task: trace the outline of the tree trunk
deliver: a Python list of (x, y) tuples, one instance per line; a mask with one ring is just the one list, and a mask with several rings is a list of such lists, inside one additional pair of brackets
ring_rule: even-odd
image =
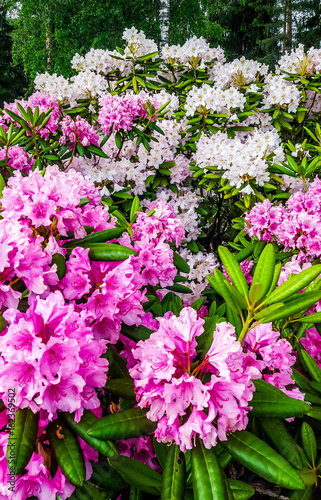
[(287, 0), (287, 13), (286, 20), (287, 24), (286, 35), (286, 50), (287, 52), (291, 52), (292, 48), (292, 9), (291, 0)]
[(165, 45), (170, 43), (170, 0), (159, 0), (159, 10), (160, 32), (161, 36), (160, 45), (160, 51)]
[(291, 52), (292, 48), (292, 9), (291, 0), (285, 0), (284, 3), (284, 13), (283, 34), (283, 48), (282, 53), (284, 54), (287, 52)]

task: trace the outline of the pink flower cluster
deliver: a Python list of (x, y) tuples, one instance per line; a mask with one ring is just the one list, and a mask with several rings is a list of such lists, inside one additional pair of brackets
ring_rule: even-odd
[(29, 157), (28, 153), (24, 151), (22, 147), (16, 145), (11, 147), (7, 150), (4, 148), (0, 148), (0, 161), (5, 160), (7, 166), (14, 169), (17, 169), (25, 173), (29, 173), (35, 160)]
[(127, 233), (118, 241), (123, 245), (133, 248), (137, 253), (138, 257), (130, 257), (137, 271), (141, 273), (143, 285), (148, 285), (155, 286), (159, 284), (162, 287), (172, 286), (177, 272), (176, 268), (173, 263), (173, 251), (167, 242), (174, 242), (178, 245), (181, 243), (185, 235), (184, 227), (181, 221), (173, 210), (171, 205), (163, 200), (158, 200), (147, 204), (147, 211), (138, 213), (136, 221), (132, 226), (133, 238), (132, 243)]
[(262, 240), (271, 241), (275, 238), (279, 243), (284, 245), (285, 250), (294, 249), (299, 250), (312, 257), (319, 257), (321, 254), (321, 180), (317, 177), (310, 185), (307, 192), (298, 191), (289, 198), (285, 208), (282, 205), (276, 206), (266, 199), (261, 203), (257, 203), (245, 218), (246, 222), (250, 227), (245, 224), (245, 229), (250, 237), (256, 236)]
[(139, 95), (130, 94), (124, 95), (113, 95), (108, 93), (101, 96), (99, 100), (100, 109), (99, 111), (98, 122), (101, 126), (102, 130), (105, 134), (109, 134), (120, 129), (128, 131), (132, 129), (135, 120), (140, 117), (149, 117), (145, 107), (148, 99), (156, 110), (161, 107), (157, 100), (146, 93), (142, 91)]
[(8, 400), (8, 389), (14, 385), (16, 389), (15, 403), (18, 409), (28, 407), (34, 412), (45, 410), (49, 421), (55, 417), (57, 410), (75, 412), (77, 421), (81, 418), (84, 408), (93, 409), (101, 406), (94, 388), (105, 386), (108, 361), (100, 356), (106, 351), (106, 340), (95, 341), (92, 330), (87, 326), (85, 314), (76, 312), (74, 304), (66, 304), (61, 293), (57, 291), (49, 294), (45, 300), (36, 297), (25, 313), (10, 308), (2, 315), (9, 324), (0, 338), (1, 363), (0, 386), (1, 399), (7, 406)]
[(280, 333), (273, 330), (272, 323), (258, 325), (247, 333), (243, 343), (243, 347), (248, 356), (248, 363), (259, 370), (262, 374), (265, 381), (273, 385), (281, 390), (290, 397), (304, 401), (304, 394), (295, 386), (295, 382), (292, 378), (292, 366), (296, 360), (291, 344), (285, 339), (280, 337)]
[(89, 124), (87, 120), (83, 118), (78, 115), (74, 121), (68, 114), (60, 123), (61, 127), (62, 135), (59, 140), (59, 144), (65, 145), (67, 141), (70, 141), (70, 149), (73, 149), (77, 142), (85, 146), (92, 144), (98, 146), (99, 142), (99, 137), (93, 127)]
[[(23, 118), (17, 106), (17, 102), (26, 110), (28, 105), (33, 112), (38, 105), (39, 111), (39, 115), (43, 112), (47, 112), (52, 106), (53, 108), (50, 114), (50, 119), (43, 129), (40, 124), (36, 130), (44, 139), (48, 139), (50, 134), (56, 132), (58, 128), (58, 124), (60, 116), (60, 111), (58, 103), (56, 99), (47, 95), (43, 92), (34, 92), (27, 101), (23, 100), (15, 100), (12, 104), (5, 103), (4, 108), (12, 111)], [(13, 119), (4, 111), (3, 117), (0, 117), (0, 124), (7, 130), (7, 126)], [(20, 127), (20, 123), (14, 122), (19, 127)], [(31, 126), (30, 121), (29, 124)]]
[(102, 129), (105, 134), (110, 134), (112, 130), (115, 131), (122, 129), (128, 131), (132, 129), (133, 124), (137, 117), (141, 116), (143, 109), (137, 96), (131, 95), (122, 96), (118, 95), (104, 94), (99, 98), (99, 104), (101, 107), (99, 112), (98, 121)]
[(133, 357), (139, 362), (129, 370), (135, 385), (138, 404), (141, 408), (150, 408), (146, 416), (153, 421), (158, 421), (155, 437), (160, 442), (175, 442), (184, 451), (191, 449), (197, 434), (202, 439), (206, 448), (214, 447), (218, 439), (227, 440), (226, 432), (244, 429), (248, 421), (247, 414), (250, 409), (248, 403), (252, 398), (254, 386), (251, 380), (262, 376), (257, 368), (247, 363), (247, 357), (242, 351), (241, 344), (236, 340), (234, 327), (226, 322), (218, 324), (213, 338), (213, 342), (203, 361), (194, 368), (194, 363), (196, 356), (196, 338), (203, 333), (204, 320), (197, 317), (197, 312), (188, 306), (182, 310), (178, 318), (168, 312), (164, 318), (158, 318), (160, 327), (148, 340), (139, 342), (133, 352)]
[(87, 323), (91, 328), (94, 336), (97, 340), (106, 339), (112, 343), (116, 343), (119, 337), (122, 322), (128, 325), (140, 324), (144, 311), (141, 303), (145, 301), (145, 292), (141, 292), (142, 278), (129, 259), (122, 262), (90, 262), (88, 255), (89, 249), (75, 248), (71, 253), (67, 266), (67, 273), (58, 285), (67, 300), (82, 299), (77, 309), (83, 310)]
[[(101, 208), (101, 198), (98, 191), (92, 182), (73, 170), (67, 172), (60, 172), (57, 166), (48, 166), (43, 176), (38, 170), (30, 173), (28, 177), (23, 177), (17, 170), (14, 176), (9, 179), (7, 186), (3, 191), (3, 197), (1, 201), (3, 211), (2, 216), (8, 220), (28, 221), (30, 227), (37, 228), (43, 227), (50, 228), (50, 234), (57, 230), (60, 235), (67, 236), (68, 231), (72, 232), (78, 239), (87, 235), (83, 225), (90, 225), (97, 231), (115, 226), (114, 222), (108, 222), (110, 218), (107, 207)], [(84, 206), (79, 207), (82, 198), (87, 198), (91, 201)]]

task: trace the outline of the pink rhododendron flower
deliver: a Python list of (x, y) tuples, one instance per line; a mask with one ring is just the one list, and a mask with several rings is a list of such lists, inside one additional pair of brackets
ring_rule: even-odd
[(7, 405), (8, 390), (13, 384), (16, 388), (16, 408), (30, 407), (35, 413), (41, 409), (46, 411), (49, 421), (53, 419), (58, 410), (70, 412), (76, 411), (76, 420), (80, 419), (84, 408), (96, 408), (101, 406), (93, 388), (105, 385), (108, 361), (100, 356), (106, 351), (106, 340), (94, 340), (92, 330), (87, 326), (84, 315), (76, 312), (74, 304), (66, 304), (61, 293), (57, 291), (49, 294), (45, 300), (36, 297), (25, 313), (9, 308), (3, 315), (9, 325), (0, 338), (1, 361), (0, 388), (1, 399)]
[[(254, 389), (253, 379), (260, 378), (261, 374), (256, 367), (248, 365), (240, 343), (236, 340), (234, 327), (226, 323), (219, 323), (213, 337), (213, 342), (203, 361), (197, 367), (193, 365), (196, 354), (196, 338), (203, 333), (204, 320), (197, 317), (197, 311), (189, 307), (183, 309), (178, 317), (169, 314), (165, 317), (157, 319), (160, 325), (158, 330), (152, 334), (148, 340), (138, 342), (136, 349), (132, 349), (132, 355), (139, 362), (128, 370), (134, 380), (138, 405), (142, 408), (148, 408), (147, 417), (153, 421), (159, 421), (155, 432), (156, 440), (164, 442), (174, 442), (179, 445), (182, 451), (192, 448), (196, 435), (200, 436), (207, 448), (214, 447), (218, 439), (225, 440), (227, 432), (245, 428), (247, 424), (247, 414), (250, 408), (248, 403), (251, 399)], [(210, 374), (210, 380), (206, 382), (202, 380), (203, 373)]]

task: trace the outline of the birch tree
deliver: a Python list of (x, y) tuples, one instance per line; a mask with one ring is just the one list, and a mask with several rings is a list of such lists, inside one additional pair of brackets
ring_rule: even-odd
[(170, 43), (170, 0), (159, 0), (159, 13), (160, 35), (160, 51), (165, 45)]

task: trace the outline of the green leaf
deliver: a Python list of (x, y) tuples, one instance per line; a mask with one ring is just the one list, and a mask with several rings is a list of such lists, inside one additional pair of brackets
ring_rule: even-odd
[(32, 455), (35, 450), (38, 430), (39, 412), (35, 414), (28, 408), (20, 409), (20, 408), (16, 411), (14, 420), (10, 427), (10, 432), (7, 451), (7, 461), (9, 469), (13, 469), (16, 475), (21, 473), (29, 462)]
[(89, 258), (94, 261), (122, 261), (127, 259), (131, 255), (137, 255), (137, 253), (133, 250), (131, 248), (113, 243), (91, 243), (81, 246), (84, 248), (89, 248)]
[(161, 488), (161, 475), (146, 465), (134, 459), (124, 456), (120, 456), (117, 460), (113, 459), (109, 459), (109, 463), (121, 474), (125, 482), (136, 488), (151, 494), (159, 496)]
[(317, 448), (316, 439), (312, 428), (307, 422), (303, 422), (301, 429), (301, 436), (303, 448), (306, 455), (309, 460), (310, 464), (310, 465), (314, 466), (317, 455)]
[(261, 320), (262, 323), (266, 323), (275, 321), (281, 319), (290, 317), (301, 311), (305, 311), (309, 309), (313, 305), (321, 299), (321, 291), (315, 292), (307, 292), (300, 294), (294, 298), (287, 302), (280, 308), (270, 314), (266, 317)]
[(174, 252), (173, 255), (173, 262), (175, 266), (179, 272), (188, 273), (190, 272), (190, 268), (183, 257), (181, 257), (181, 255), (176, 252)]
[(90, 481), (99, 487), (107, 490), (118, 491), (122, 490), (125, 486), (125, 483), (121, 476), (114, 468), (109, 465), (107, 461), (95, 463), (96, 462), (90, 461), (93, 468), (93, 472), (90, 478)]
[(320, 275), (321, 271), (321, 264), (318, 264), (302, 271), (298, 274), (291, 277), (274, 291), (264, 300), (264, 304), (272, 304), (277, 302), (281, 302), (290, 297), (304, 288)]
[[(86, 149), (90, 152), (97, 156), (99, 156), (107, 159), (108, 157), (109, 156), (105, 153), (98, 147), (92, 144), (88, 145), (90, 146), (86, 146)], [(103, 140), (101, 144), (102, 147), (104, 143), (105, 140), (105, 143), (108, 139), (108, 136), (106, 136)]]
[(79, 246), (86, 245), (94, 243), (101, 243), (109, 241), (120, 237), (124, 233), (125, 229), (123, 228), (113, 228), (92, 233), (81, 239), (74, 239), (67, 242), (62, 246), (65, 248), (75, 247)]
[(260, 418), (260, 423), (264, 431), (275, 448), (292, 466), (300, 470), (302, 466), (302, 460), (298, 448), (291, 435), (284, 424), (283, 420), (274, 418)]
[(307, 370), (309, 374), (315, 381), (320, 382), (321, 382), (321, 370), (316, 362), (305, 350), (300, 343), (297, 350), (299, 359), (302, 366)]
[(132, 399), (136, 400), (133, 380), (130, 378), (126, 379), (120, 378), (122, 379), (112, 379), (108, 380), (104, 388), (108, 392), (113, 395), (115, 395), (125, 399)]
[(154, 450), (156, 454), (157, 459), (162, 468), (163, 470), (165, 465), (167, 455), (170, 448), (167, 443), (158, 442), (154, 436), (153, 439)]
[(133, 200), (130, 211), (130, 222), (133, 222), (136, 216), (136, 211), (137, 213), (140, 209), (140, 204), (139, 197), (136, 195)]
[(118, 450), (113, 442), (103, 441), (94, 438), (89, 436), (86, 432), (99, 420), (90, 410), (84, 410), (83, 415), (78, 423), (74, 421), (74, 414), (66, 412), (62, 412), (61, 415), (64, 420), (72, 430), (74, 432), (84, 440), (88, 444), (94, 449), (100, 453), (108, 457), (114, 457), (118, 456)]
[(298, 321), (310, 324), (320, 323), (321, 321), (321, 312), (317, 312), (319, 313), (315, 313), (308, 315), (304, 316), (298, 319)]
[(162, 475), (161, 494), (161, 500), (183, 500), (184, 498), (186, 479), (186, 470), (184, 453), (180, 451), (179, 446), (172, 444), (169, 449), (164, 466)]
[(85, 462), (82, 450), (78, 438), (61, 417), (58, 418), (50, 423), (46, 428), (47, 435), (58, 464), (69, 481), (76, 486), (81, 486), (85, 479)]
[(259, 320), (268, 316), (272, 313), (273, 313), (285, 305), (282, 303), (276, 303), (278, 304), (273, 304), (267, 307), (260, 310), (261, 311), (257, 313), (253, 316), (255, 320)]
[(215, 452), (215, 448), (206, 449), (202, 441), (198, 439), (197, 445), (192, 448), (191, 454), (192, 476), (194, 495), (195, 500), (229, 500), (230, 497), (228, 489), (229, 489)]
[(3, 190), (5, 186), (5, 183), (2, 175), (0, 173), (0, 199), (3, 197), (2, 192), (3, 194)]
[(214, 277), (210, 275), (207, 275), (207, 278), (211, 285), (223, 298), (227, 304), (235, 313), (240, 314), (242, 308), (246, 309), (246, 303), (244, 298), (238, 292), (228, 281), (218, 269), (214, 269)]
[(168, 286), (165, 288), (174, 292), (181, 293), (192, 293), (192, 290), (189, 288), (185, 286), (178, 283), (175, 283), (175, 284), (171, 286)]
[(77, 142), (76, 144), (76, 148), (79, 155), (82, 157), (84, 156), (84, 147), (81, 143)]
[(239, 264), (233, 254), (229, 250), (222, 246), (218, 246), (218, 252), (224, 266), (228, 275), (235, 287), (238, 292), (244, 297), (248, 297), (248, 286), (245, 277)]
[(146, 417), (146, 414), (148, 410), (139, 408), (130, 408), (130, 409), (108, 415), (102, 418), (88, 430), (88, 435), (100, 439), (118, 440), (144, 436), (152, 433), (156, 428), (157, 424)]
[(311, 500), (315, 499), (314, 492), (315, 494), (315, 490), (314, 486), (308, 486), (304, 491), (298, 490), (293, 492), (290, 496), (290, 500)]
[(141, 325), (140, 324), (137, 328), (135, 325), (131, 326), (129, 326), (124, 323), (122, 323), (121, 329), (121, 333), (130, 339), (136, 342), (140, 340), (144, 340), (148, 339), (153, 331)]
[(118, 149), (121, 149), (123, 141), (122, 138), (121, 134), (118, 132), (116, 132), (115, 137), (115, 143)]
[(269, 243), (264, 249), (260, 256), (258, 261), (256, 265), (251, 286), (250, 291), (257, 285), (261, 285), (261, 293), (257, 294), (255, 298), (255, 302), (257, 302), (263, 298), (267, 293), (270, 289), (273, 279), (275, 268), (275, 252), (272, 244)]
[(57, 253), (53, 255), (51, 264), (56, 264), (57, 268), (57, 274), (60, 280), (65, 276), (67, 270), (66, 263), (65, 259), (63, 255), (59, 253)]
[(237, 480), (233, 479), (227, 479), (228, 484), (232, 492), (234, 500), (247, 500), (251, 498), (255, 493), (255, 490), (248, 484), (242, 481)]
[(237, 431), (229, 436), (228, 440), (221, 443), (226, 447), (233, 457), (246, 467), (256, 474), (267, 480), (280, 486), (290, 489), (304, 489), (304, 484), (298, 473), (286, 460), (267, 444), (257, 437), (247, 431)]
[(74, 491), (72, 495), (69, 497), (69, 500), (104, 500), (104, 498), (102, 494), (88, 481), (86, 481), (82, 486), (78, 486)]
[(252, 410), (251, 411), (251, 416), (281, 418), (286, 418), (302, 416), (310, 410), (310, 405), (309, 405), (303, 401), (285, 395), (281, 390), (280, 393), (270, 394), (255, 392), (251, 401)]

